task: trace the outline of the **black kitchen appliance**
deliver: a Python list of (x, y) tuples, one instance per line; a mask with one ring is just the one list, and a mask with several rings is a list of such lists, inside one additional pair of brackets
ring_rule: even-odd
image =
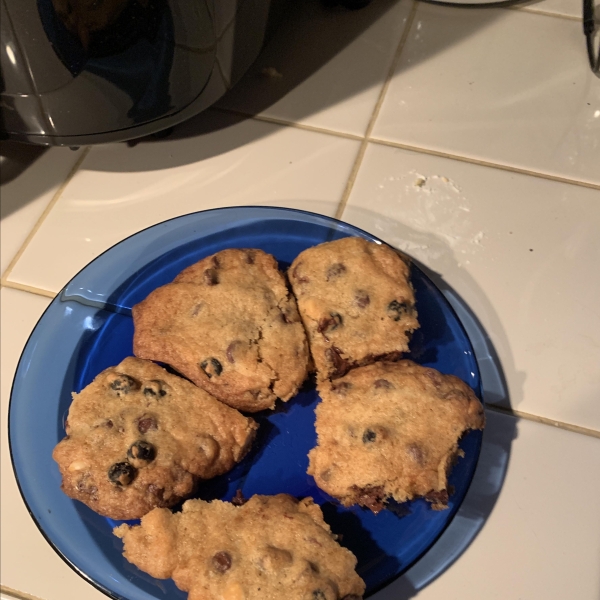
[(131, 139), (162, 131), (198, 113), (212, 104), (240, 78), (258, 55), (284, 7), (285, 0), (0, 0), (1, 13), (0, 76), (0, 129), (2, 137), (36, 144), (76, 146)]

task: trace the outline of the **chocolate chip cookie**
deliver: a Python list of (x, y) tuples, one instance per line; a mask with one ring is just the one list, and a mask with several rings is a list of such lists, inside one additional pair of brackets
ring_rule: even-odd
[(391, 247), (355, 237), (349, 237), (308, 248), (293, 261), (288, 273), (309, 340), (311, 352), (315, 362), (319, 379), (334, 379), (342, 376), (352, 368), (381, 360), (397, 360), (407, 351), (411, 333), (419, 327), (413, 290), (409, 280), (409, 266)]
[(457, 443), (465, 431), (484, 428), (483, 407), (469, 386), (455, 376), (442, 374), (433, 369), (420, 366), (407, 359), (393, 363), (378, 363), (353, 370), (338, 380), (321, 382), (319, 389), (322, 401), (316, 408), (316, 426), (318, 445), (310, 451), (308, 473), (313, 475), (317, 486), (347, 506), (359, 504), (379, 513), (389, 497), (401, 502), (424, 496), (436, 510), (446, 508), (449, 494), (448, 475), (456, 459), (463, 455)]
[(66, 424), (66, 437), (54, 448), (53, 457), (58, 464), (62, 477), (62, 489), (70, 497), (81, 501), (100, 514), (115, 519), (139, 518), (154, 508), (171, 506), (191, 494), (198, 479), (208, 479), (228, 471), (245, 456), (254, 438), (257, 424), (237, 411), (224, 405), (188, 381), (173, 375), (151, 362), (129, 357), (119, 364), (100, 373), (91, 384), (73, 397)]
[(147, 574), (160, 579), (172, 578), (180, 589), (189, 592), (189, 600), (357, 600), (361, 600), (366, 585), (355, 571), (356, 559), (350, 551), (338, 545), (318, 506), (309, 497), (299, 502), (290, 496), (281, 494), (274, 496), (255, 496), (242, 506), (216, 500), (209, 503), (201, 500), (189, 500), (185, 502), (181, 513), (172, 513), (166, 509), (155, 509), (143, 518), (140, 526), (122, 525), (114, 530), (115, 535), (124, 540), (124, 557)]
[(167, 363), (190, 380), (230, 406), (250, 412), (273, 408), (277, 398), (286, 401), (294, 396), (307, 375), (309, 355), (307, 341), (294, 298), (288, 291), (285, 280), (272, 256), (260, 250), (228, 249), (206, 258), (184, 270), (173, 282), (155, 290), (141, 303), (133, 307), (134, 328), (134, 354), (139, 357)]

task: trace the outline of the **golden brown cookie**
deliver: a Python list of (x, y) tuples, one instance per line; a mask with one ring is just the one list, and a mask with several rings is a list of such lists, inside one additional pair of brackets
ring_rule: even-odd
[(113, 531), (124, 540), (124, 557), (143, 571), (159, 579), (172, 578), (181, 590), (189, 592), (188, 600), (345, 600), (361, 600), (366, 585), (355, 571), (356, 559), (350, 551), (338, 545), (318, 506), (309, 497), (299, 502), (290, 496), (281, 494), (276, 496), (253, 496), (243, 507), (216, 500), (209, 503), (199, 500), (188, 500), (183, 506), (182, 512), (174, 514), (165, 509), (155, 509), (143, 518), (140, 526), (121, 525)]
[(252, 412), (274, 407), (277, 398), (287, 401), (294, 396), (306, 377), (309, 356), (306, 338), (293, 296), (288, 291), (285, 280), (272, 256), (260, 250), (228, 249), (204, 259), (186, 269), (171, 283), (155, 290), (144, 301), (133, 307), (134, 329), (134, 352), (136, 356), (167, 363), (196, 384), (232, 407)]
[(436, 510), (446, 508), (449, 494), (447, 477), (457, 457), (462, 455), (457, 443), (467, 430), (484, 428), (483, 407), (469, 386), (455, 376), (442, 374), (433, 369), (420, 366), (406, 359), (393, 363), (378, 363), (353, 370), (344, 377), (332, 382), (322, 382), (319, 388), (322, 401), (316, 408), (316, 427), (319, 444), (309, 452), (309, 474), (314, 476), (316, 484), (327, 493), (337, 498), (346, 506), (358, 504), (377, 512), (383, 508), (384, 500), (391, 498), (401, 502), (424, 496)]
[(419, 327), (413, 290), (409, 281), (409, 267), (394, 250), (385, 245), (367, 241), (357, 237), (350, 237), (308, 248), (296, 258), (289, 269), (288, 274), (309, 339), (310, 349), (315, 362), (319, 379), (334, 379), (342, 376), (352, 368), (381, 360), (396, 360), (408, 351), (408, 342), (413, 331)]
[(66, 425), (67, 436), (54, 448), (53, 457), (58, 464), (62, 477), (62, 488), (67, 495), (83, 502), (96, 512), (114, 519), (131, 519), (140, 517), (156, 507), (172, 506), (192, 493), (198, 479), (208, 479), (228, 471), (245, 456), (254, 438), (257, 424), (237, 411), (224, 405), (196, 386), (150, 362), (131, 357), (99, 374), (94, 381), (78, 394), (74, 394)]

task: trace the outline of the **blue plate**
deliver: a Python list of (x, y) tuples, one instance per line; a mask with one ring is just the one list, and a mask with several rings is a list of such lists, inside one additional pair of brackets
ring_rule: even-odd
[[(206, 256), (228, 247), (257, 247), (275, 255), (283, 269), (303, 250), (313, 245), (351, 235), (382, 243), (366, 232), (336, 220), (306, 212), (278, 208), (248, 207), (211, 210), (179, 217), (144, 230), (114, 246), (83, 269), (52, 302), (33, 331), (21, 357), (13, 385), (9, 413), (9, 439), (14, 470), (25, 503), (42, 533), (65, 561), (91, 583), (111, 597), (127, 600), (186, 599), (171, 581), (155, 580), (128, 563), (122, 556), (122, 542), (110, 533), (115, 523), (62, 494), (60, 472), (50, 456), (54, 447), (64, 436), (64, 422), (71, 400), (71, 391), (80, 391), (100, 372), (132, 354), (132, 306), (147, 296), (154, 288), (171, 281), (182, 269)], [(205, 483), (198, 497), (230, 499), (239, 487), (244, 495), (288, 493), (298, 497), (313, 496), (335, 533), (343, 534), (342, 544), (354, 552), (358, 560), (358, 569), (370, 594), (406, 570), (435, 542), (454, 516), (471, 482), (481, 447), (482, 434), (476, 430), (467, 434), (460, 444), (466, 455), (453, 470), (449, 481), (455, 490), (446, 511), (433, 511), (425, 501), (418, 500), (375, 514), (360, 508), (344, 509), (317, 488), (307, 473), (307, 452), (315, 445), (314, 410), (319, 398), (310, 381), (292, 401), (255, 416), (260, 423), (258, 438), (249, 456), (230, 473)], [(422, 328), (413, 337), (411, 358), (417, 362), (457, 376), (467, 382), (481, 399), (480, 378), (470, 341), (449, 303), (423, 272), (413, 266), (412, 276)]]

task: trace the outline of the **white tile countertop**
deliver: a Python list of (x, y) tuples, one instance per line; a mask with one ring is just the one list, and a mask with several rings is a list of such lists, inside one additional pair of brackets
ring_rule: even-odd
[(488, 422), (475, 479), (454, 521), (430, 551), (405, 574), (372, 597), (377, 600), (533, 600), (600, 600), (600, 81), (588, 67), (579, 0), (545, 0), (502, 7), (466, 8), (402, 0), (376, 0), (363, 11), (326, 10), (315, 0), (299, 2), (248, 74), (216, 107), (182, 125), (167, 139), (82, 148), (29, 151), (31, 165), (1, 188), (1, 326), (1, 506), (2, 599), (80, 600), (106, 598), (62, 562), (37, 529), (19, 496), (8, 451), (7, 416), (12, 378), (27, 338), (50, 301), (77, 272), (106, 249), (139, 230), (177, 215), (223, 206), (262, 205), (299, 208), (339, 218), (372, 233), (415, 258), (454, 305), (473, 341), (482, 375)]

